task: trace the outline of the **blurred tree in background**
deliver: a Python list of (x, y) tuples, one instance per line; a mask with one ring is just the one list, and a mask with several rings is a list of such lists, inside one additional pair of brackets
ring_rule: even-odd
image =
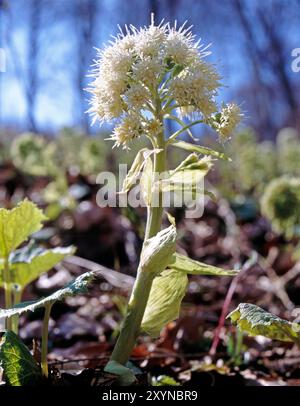
[(102, 43), (108, 41), (110, 32), (117, 32), (117, 25), (132, 24), (139, 25), (149, 24), (150, 13), (154, 11), (156, 21), (177, 19), (180, 24), (187, 20), (206, 44), (211, 42), (212, 60), (219, 60), (223, 67), (222, 73), (229, 87), (222, 90), (222, 97), (227, 101), (234, 100), (241, 104), (246, 116), (246, 124), (254, 128), (262, 139), (274, 139), (278, 130), (285, 126), (300, 127), (299, 118), (300, 93), (299, 75), (291, 70), (293, 48), (299, 47), (300, 0), (227, 0), (220, 2), (216, 0), (129, 0), (2, 0), (0, 4), (1, 20), (1, 46), (7, 53), (7, 71), (0, 74), (1, 86), (0, 126), (7, 129), (54, 132), (64, 126), (79, 126), (85, 133), (90, 133), (90, 119), (86, 113), (88, 95), (85, 90), (89, 81), (87, 75), (96, 53), (95, 47), (101, 47)]

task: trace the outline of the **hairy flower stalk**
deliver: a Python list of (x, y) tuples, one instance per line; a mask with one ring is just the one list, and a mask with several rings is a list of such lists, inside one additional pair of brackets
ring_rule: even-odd
[[(153, 159), (152, 179), (166, 171), (167, 148), (176, 142), (176, 138), (182, 133), (187, 131), (191, 136), (190, 127), (199, 123), (204, 123), (217, 130), (222, 141), (229, 137), (241, 115), (239, 108), (232, 103), (219, 109), (215, 99), (221, 84), (221, 79), (215, 67), (204, 59), (209, 54), (200, 42), (195, 40), (190, 28), (185, 25), (178, 28), (167, 23), (162, 23), (156, 26), (153, 20), (149, 26), (138, 29), (132, 26), (125, 28), (125, 32), (121, 31), (107, 47), (100, 51), (93, 75), (93, 81), (89, 89), (92, 95), (90, 111), (95, 121), (105, 122), (114, 120), (115, 124), (111, 137), (115, 145), (128, 150), (131, 142), (144, 135), (151, 141), (154, 152), (149, 159)], [(144, 246), (134, 288), (130, 299), (126, 316), (116, 345), (111, 357), (112, 361), (125, 365), (129, 358), (141, 329), (141, 324), (151, 289), (153, 279), (164, 269), (147, 271), (143, 265), (143, 254), (148, 240), (160, 234), (163, 212), (161, 191), (159, 191), (158, 204), (152, 204), (152, 191), (148, 200), (148, 212)], [(166, 140), (164, 119), (173, 120), (181, 128)], [(187, 122), (182, 120), (192, 120)]]

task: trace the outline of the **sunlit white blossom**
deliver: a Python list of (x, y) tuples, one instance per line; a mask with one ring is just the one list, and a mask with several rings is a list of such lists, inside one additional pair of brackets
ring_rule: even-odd
[(141, 58), (154, 57), (158, 57), (160, 52), (164, 48), (167, 36), (167, 32), (168, 26), (166, 25), (162, 25), (158, 26), (150, 25), (149, 27), (141, 29), (140, 31), (137, 31), (135, 38), (135, 44), (134, 48), (137, 55)]
[(129, 141), (140, 136), (143, 130), (141, 124), (139, 117), (133, 113), (129, 113), (129, 114), (124, 116), (121, 122), (115, 127), (111, 138), (115, 141), (115, 146), (122, 146), (126, 149)]
[[(150, 26), (138, 29), (132, 26), (125, 26), (124, 33), (120, 28), (120, 33), (99, 54), (93, 74), (94, 80), (88, 89), (92, 94), (90, 112), (94, 117), (94, 121), (107, 122), (115, 119), (119, 120), (112, 136), (117, 145), (127, 146), (128, 142), (142, 133), (152, 136), (163, 125), (162, 119), (176, 109), (179, 115), (192, 118), (196, 115), (206, 120), (219, 110), (215, 99), (221, 84), (221, 79), (214, 66), (203, 59), (209, 54), (192, 33), (191, 28), (184, 24), (179, 28), (163, 22), (157, 26), (152, 21)], [(221, 119), (216, 128), (222, 138), (226, 137), (240, 117), (239, 113), (231, 104), (222, 110)], [(150, 120), (157, 120), (157, 107), (159, 111), (159, 122)]]
[(198, 60), (199, 54), (198, 43), (193, 42), (194, 36), (189, 31), (186, 36), (185, 32), (179, 32), (173, 27), (169, 32), (166, 40), (165, 51), (166, 57), (171, 59), (175, 64), (186, 66)]
[(162, 64), (159, 60), (155, 58), (148, 57), (138, 61), (133, 67), (133, 72), (132, 76), (135, 81), (141, 82), (150, 89), (157, 85), (159, 83), (159, 79), (164, 70), (164, 66)]
[(214, 127), (219, 135), (221, 140), (223, 141), (229, 138), (233, 131), (240, 122), (243, 115), (241, 111), (239, 106), (233, 103), (231, 103), (222, 107), (221, 111), (218, 115), (218, 119), (215, 123)]
[(162, 124), (159, 120), (155, 119), (149, 119), (151, 120), (146, 120), (144, 127), (146, 133), (151, 136), (155, 136), (162, 132), (162, 128), (163, 130)]
[(124, 99), (129, 107), (134, 109), (137, 108), (141, 108), (146, 105), (145, 104), (151, 100), (151, 95), (148, 89), (143, 85), (139, 83), (133, 83), (124, 94)]

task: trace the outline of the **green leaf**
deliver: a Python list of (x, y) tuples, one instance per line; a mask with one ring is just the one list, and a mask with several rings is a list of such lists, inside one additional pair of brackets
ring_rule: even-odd
[(141, 326), (142, 330), (152, 337), (158, 337), (162, 328), (168, 323), (179, 317), (180, 306), (188, 285), (188, 279), (186, 273), (184, 273), (175, 269), (168, 269), (163, 271), (160, 275), (155, 277), (152, 286)]
[(211, 159), (209, 157), (205, 157), (196, 161), (191, 161), (193, 153), (177, 168), (169, 173), (169, 177), (160, 181), (160, 187), (162, 192), (177, 191), (189, 190), (196, 189), (199, 184), (203, 179), (210, 169), (212, 165)]
[(200, 262), (178, 253), (175, 253), (172, 257), (170, 262), (168, 266), (173, 269), (173, 268), (191, 275), (200, 275), (221, 276), (235, 276), (240, 272), (237, 270), (227, 270), (217, 267)]
[(179, 383), (173, 378), (167, 375), (161, 375), (157, 377), (152, 377), (152, 380), (151, 385), (154, 386), (180, 386), (180, 383)]
[(141, 256), (141, 262), (140, 269), (144, 272), (148, 272), (159, 273), (164, 270), (170, 261), (172, 255), (175, 251), (176, 245), (176, 240), (177, 234), (175, 226), (172, 225), (167, 228), (162, 230), (153, 237), (146, 240), (144, 244)]
[(56, 301), (60, 301), (69, 296), (74, 296), (80, 294), (86, 293), (88, 285), (92, 282), (95, 276), (95, 272), (88, 272), (81, 275), (65, 286), (65, 287), (58, 290), (52, 294), (45, 298), (35, 301), (29, 302), (25, 302), (21, 303), (10, 309), (0, 309), (0, 318), (6, 318), (11, 317), (15, 315), (20, 315), (26, 312), (30, 311), (34, 311), (38, 308), (43, 307), (47, 304), (52, 304), (56, 302)]
[[(42, 274), (48, 271), (67, 256), (71, 255), (75, 252), (75, 248), (71, 246), (69, 247), (59, 247), (52, 249), (45, 249), (35, 245), (32, 242), (25, 247), (15, 251), (10, 255), (9, 260), (11, 276), (11, 283), (19, 285), (23, 288)], [(3, 283), (2, 276), (0, 272), (0, 287)], [(1, 268), (1, 262), (0, 264), (0, 270)]]
[(32, 234), (42, 228), (42, 221), (47, 219), (41, 210), (33, 203), (26, 199), (18, 204), (18, 206), (11, 210), (0, 208), (0, 255), (2, 258), (7, 256)]
[(35, 385), (40, 381), (41, 377), (40, 369), (27, 347), (22, 342), (14, 332), (7, 331), (3, 336), (0, 342), (0, 365), (4, 370), (7, 382), (10, 386), (16, 386)]
[(194, 144), (189, 143), (184, 141), (179, 141), (175, 140), (177, 141), (173, 141), (170, 145), (189, 151), (211, 156), (229, 161), (231, 161), (232, 160), (223, 153), (212, 149), (210, 149), (210, 148)]
[(177, 171), (189, 168), (189, 166), (198, 162), (199, 160), (199, 155), (194, 152), (186, 157), (178, 166), (178, 167), (174, 169), (173, 173), (177, 172)]
[(136, 381), (136, 378), (132, 370), (119, 363), (116, 361), (109, 361), (105, 367), (104, 370), (105, 372), (119, 376), (118, 383), (121, 386), (128, 386), (132, 384)]
[(294, 323), (280, 318), (273, 314), (268, 312), (261, 308), (255, 305), (247, 303), (241, 303), (238, 307), (227, 316), (233, 324), (238, 326), (240, 330), (247, 332), (251, 336), (261, 335), (271, 339), (290, 342), (296, 342), (299, 346), (300, 338), (300, 324), (295, 322)]
[(125, 193), (129, 191), (135, 184), (141, 171), (143, 168), (148, 158), (154, 153), (158, 152), (160, 150), (150, 150), (146, 148), (142, 148), (137, 154), (127, 175), (123, 183), (122, 189), (121, 193)]

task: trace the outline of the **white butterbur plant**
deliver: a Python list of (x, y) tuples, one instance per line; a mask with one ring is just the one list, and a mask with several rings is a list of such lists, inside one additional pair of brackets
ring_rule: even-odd
[[(155, 26), (153, 18), (150, 26), (138, 29), (132, 26), (126, 27), (100, 52), (92, 74), (93, 78), (89, 91), (92, 95), (90, 109), (93, 119), (101, 123), (113, 121), (115, 125), (110, 139), (114, 142), (114, 146), (128, 149), (135, 139), (145, 136), (152, 148), (143, 148), (137, 155), (123, 185), (122, 193), (130, 191), (137, 178), (141, 174), (141, 189), (147, 205), (147, 221), (143, 246), (135, 284), (132, 292), (124, 322), (110, 361), (106, 367), (106, 371), (120, 375), (120, 383), (128, 384), (134, 380), (134, 374), (125, 367), (140, 332), (146, 332), (153, 336), (158, 336), (164, 325), (178, 316), (180, 305), (185, 293), (188, 281), (187, 274), (212, 275), (235, 275), (237, 271), (228, 271), (206, 265), (183, 256), (176, 253), (176, 229), (174, 220), (169, 217), (172, 224), (169, 228), (161, 230), (163, 212), (162, 193), (172, 188), (166, 185), (166, 179), (171, 181), (173, 190), (180, 188), (192, 188), (191, 179), (202, 180), (212, 166), (214, 158), (226, 158), (225, 154), (200, 145), (179, 140), (178, 137), (185, 132), (194, 139), (190, 129), (197, 124), (204, 123), (218, 132), (220, 141), (227, 141), (242, 115), (238, 106), (234, 104), (218, 106), (216, 99), (221, 83), (221, 78), (215, 67), (207, 61), (208, 51), (185, 24), (179, 28), (163, 22)], [(191, 153), (175, 170), (167, 170), (167, 152), (169, 147), (181, 148)], [(166, 120), (173, 120), (180, 128), (167, 138), (166, 133)], [(163, 180), (156, 182), (157, 176), (160, 180), (163, 173)]]
[[(132, 26), (125, 28), (125, 34), (122, 30), (104, 50), (99, 50), (99, 58), (96, 62), (96, 67), (92, 75), (94, 79), (89, 89), (92, 94), (90, 112), (96, 121), (104, 122), (114, 120), (118, 121), (111, 138), (115, 141), (115, 145), (127, 148), (132, 140), (143, 135), (147, 136), (153, 143), (157, 143), (157, 135), (163, 131), (163, 120), (167, 118), (180, 122), (180, 118), (199, 118), (201, 122), (207, 123), (216, 129), (222, 139), (228, 138), (241, 118), (241, 113), (239, 107), (232, 103), (218, 107), (215, 98), (221, 85), (221, 78), (214, 65), (207, 62), (205, 57), (209, 54), (206, 47), (196, 40), (189, 27), (171, 27), (169, 23), (162, 23), (157, 27), (153, 21), (149, 27), (138, 29)], [(189, 127), (200, 122), (197, 120), (190, 123)]]

